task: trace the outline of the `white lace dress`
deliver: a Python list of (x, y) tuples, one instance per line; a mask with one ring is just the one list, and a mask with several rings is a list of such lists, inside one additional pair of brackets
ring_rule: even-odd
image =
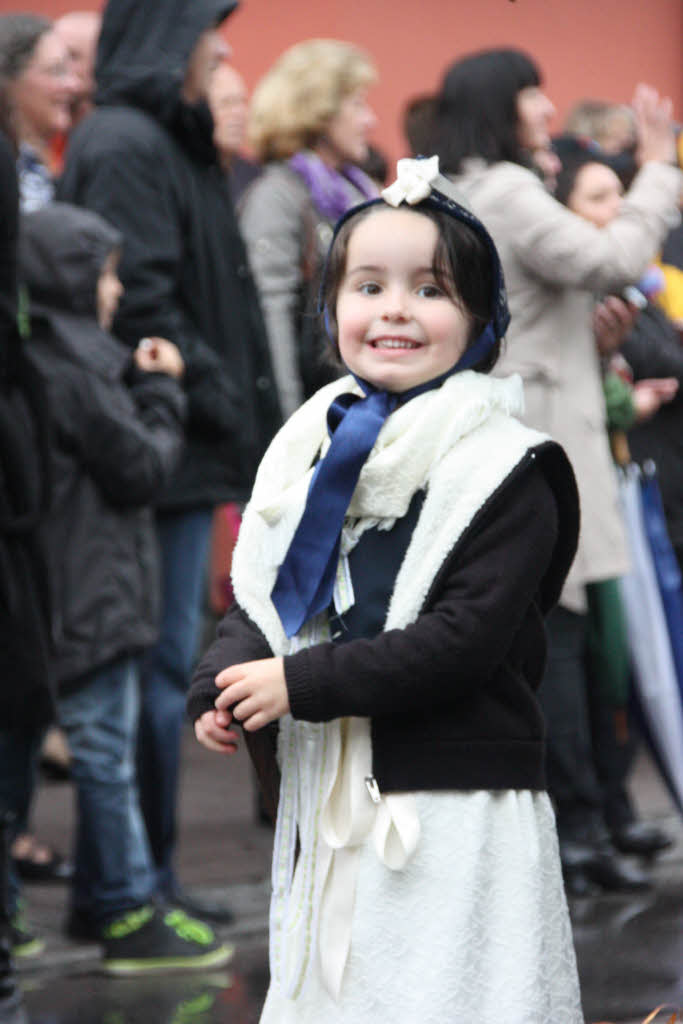
[[(546, 794), (526, 791), (415, 793), (420, 832), (419, 841), (405, 867), (394, 871), (381, 861), (370, 838), (361, 843), (354, 898), (349, 891), (350, 947), (338, 998), (333, 997), (324, 981), (316, 938), (301, 945), (314, 948), (305, 980), (296, 993), (272, 979), (260, 1024), (445, 1024), (449, 1022), (487, 1024), (583, 1024), (573, 943), (561, 876), (553, 810)], [(321, 792), (315, 757), (299, 773), (302, 792)], [(301, 893), (300, 918), (316, 899), (312, 889)], [(300, 856), (294, 879), (294, 891), (306, 870), (306, 856)], [(296, 943), (295, 928), (282, 941)], [(299, 723), (304, 732), (312, 726)]]

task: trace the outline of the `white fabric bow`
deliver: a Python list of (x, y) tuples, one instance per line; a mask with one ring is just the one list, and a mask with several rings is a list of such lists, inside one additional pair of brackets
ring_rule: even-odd
[(432, 185), (439, 176), (439, 159), (436, 154), (428, 159), (418, 159), (402, 158), (397, 163), (397, 179), (392, 185), (384, 189), (381, 193), (382, 198), (391, 206), (397, 207), (404, 201), (411, 205), (415, 205), (427, 197), (432, 192)]

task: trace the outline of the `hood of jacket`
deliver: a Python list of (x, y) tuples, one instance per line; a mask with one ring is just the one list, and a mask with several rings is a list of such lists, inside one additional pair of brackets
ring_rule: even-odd
[(97, 325), (97, 283), (108, 255), (123, 244), (122, 234), (96, 213), (67, 203), (54, 202), (21, 217), (19, 239), (19, 273), (21, 281), (28, 289), (32, 322), (39, 317), (49, 323), (59, 347), (70, 357), (106, 376), (119, 376), (130, 359), (130, 351)]
[(20, 222), (19, 259), (21, 279), (30, 290), (31, 301), (72, 312), (95, 316), (97, 283), (108, 255), (123, 244), (122, 234), (96, 213), (67, 203), (53, 202), (37, 210), (23, 215)]
[(212, 121), (206, 102), (191, 106), (183, 100), (181, 93), (190, 56), (201, 34), (218, 25), (238, 6), (238, 0), (109, 0), (105, 9), (98, 45), (95, 74), (96, 84), (95, 102), (99, 105), (129, 105), (143, 110), (178, 135), (212, 132)]

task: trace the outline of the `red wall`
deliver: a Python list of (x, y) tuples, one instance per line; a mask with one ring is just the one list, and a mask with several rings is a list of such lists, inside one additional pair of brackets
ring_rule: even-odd
[[(375, 140), (392, 158), (404, 153), (399, 121), (405, 100), (436, 87), (444, 67), (462, 53), (478, 48), (512, 44), (530, 51), (544, 70), (547, 91), (558, 109), (558, 129), (563, 115), (577, 99), (588, 97), (627, 102), (637, 81), (648, 81), (673, 99), (677, 117), (683, 121), (683, 0), (243, 0), (241, 8), (226, 21), (226, 34), (234, 50), (234, 61), (251, 87), (283, 49), (301, 39), (322, 36), (350, 40), (370, 51), (378, 66), (381, 78), (370, 97), (379, 119)], [(28, 9), (56, 15), (78, 7), (96, 9), (101, 5), (87, 0), (35, 0), (31, 3), (0, 0), (3, 9)]]

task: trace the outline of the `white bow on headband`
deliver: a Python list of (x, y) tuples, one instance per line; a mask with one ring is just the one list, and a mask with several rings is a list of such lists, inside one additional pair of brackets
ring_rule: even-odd
[(400, 159), (397, 163), (397, 179), (392, 185), (384, 189), (381, 193), (382, 198), (391, 206), (397, 207), (404, 201), (411, 205), (415, 205), (430, 195), (432, 186), (439, 177), (439, 159), (436, 154), (428, 159), (412, 159), (408, 158)]

